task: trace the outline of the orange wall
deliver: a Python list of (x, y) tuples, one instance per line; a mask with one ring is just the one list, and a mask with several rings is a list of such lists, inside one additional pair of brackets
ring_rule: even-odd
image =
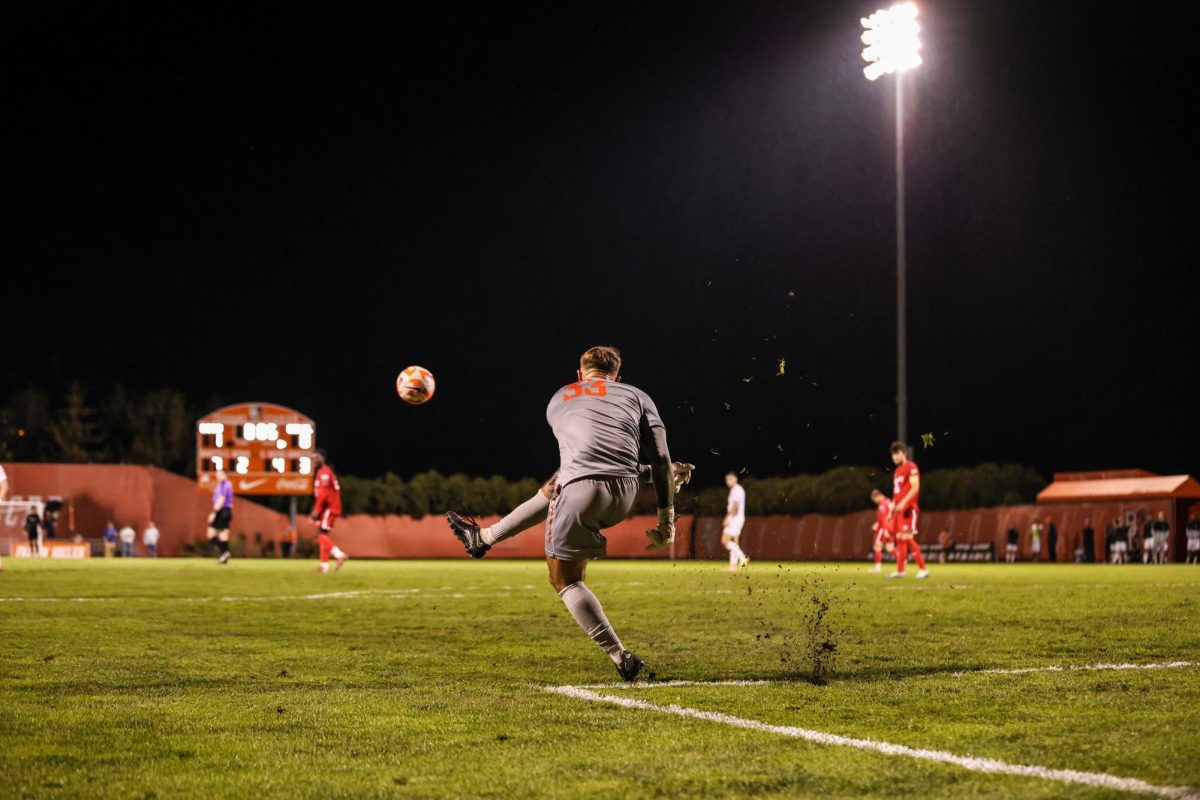
[[(119, 527), (130, 523), (138, 532), (137, 551), (142, 553), (141, 532), (151, 518), (161, 530), (160, 555), (181, 555), (185, 543), (203, 540), (210, 495), (199, 490), (193, 481), (156, 468), (120, 465), (6, 464), (12, 496), (69, 497), (74, 508), (74, 528), (89, 538), (97, 538), (109, 518)], [(1086, 517), (1092, 518), (1099, 558), (1103, 555), (1105, 526), (1112, 517), (1127, 510), (1165, 511), (1172, 522), (1173, 538), (1181, 542), (1183, 518), (1176, 518), (1171, 500), (1033, 505), (960, 511), (922, 512), (919, 523), (921, 542), (934, 543), (941, 528), (950, 527), (956, 543), (993, 542), (1002, 558), (1009, 524), (1021, 531), (1021, 552), (1029, 555), (1028, 529), (1033, 520), (1051, 516), (1059, 529), (1058, 560), (1072, 561), (1075, 539)], [(750, 517), (742, 535), (742, 546), (750, 557), (767, 560), (866, 559), (871, 545), (874, 510), (843, 516), (812, 515)], [(333, 538), (352, 557), (409, 558), (467, 558), (440, 515), (426, 517), (351, 515), (338, 520)], [(264, 541), (278, 541), (286, 530), (287, 516), (237, 497), (231, 533), (251, 541), (260, 532)], [(726, 558), (719, 544), (720, 518), (680, 518), (675, 548), (676, 557), (687, 558), (693, 541), (696, 558)], [(610, 557), (670, 557), (670, 552), (646, 554), (644, 532), (655, 525), (655, 516), (634, 517), (605, 532)], [(543, 558), (543, 530), (540, 526), (495, 547), (488, 557)], [(0, 541), (23, 537), (23, 514), (0, 515)], [(68, 538), (71, 528), (66, 510), (60, 515), (59, 538)], [(299, 535), (312, 539), (316, 531), (307, 519), (299, 520)], [(1043, 535), (1043, 558), (1047, 558), (1048, 543)]]

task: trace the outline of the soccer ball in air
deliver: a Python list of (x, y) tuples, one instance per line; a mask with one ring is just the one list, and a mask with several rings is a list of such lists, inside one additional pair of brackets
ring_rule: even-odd
[(402, 371), (397, 378), (396, 383), (397, 392), (401, 399), (412, 405), (421, 405), (434, 397), (436, 385), (432, 373), (420, 366), (409, 366)]

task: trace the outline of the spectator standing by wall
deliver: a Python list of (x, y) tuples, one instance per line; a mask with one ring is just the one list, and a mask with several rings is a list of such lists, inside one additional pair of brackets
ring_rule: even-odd
[(1085, 563), (1095, 563), (1095, 533), (1092, 527), (1090, 518), (1086, 518), (1084, 522), (1084, 527), (1082, 533), (1082, 541)]
[(1006, 553), (1005, 559), (1007, 563), (1015, 563), (1017, 556), (1019, 545), (1019, 531), (1015, 525), (1010, 525), (1006, 535), (1007, 536)]
[(135, 554), (136, 531), (132, 526), (127, 524), (119, 530), (120, 552), (122, 558), (132, 558)]
[(153, 558), (157, 558), (157, 549), (160, 533), (153, 520), (149, 522), (143, 533), (143, 543), (147, 557)]
[(1047, 544), (1047, 554), (1049, 562), (1057, 562), (1057, 557), (1058, 533), (1056, 525), (1052, 519), (1048, 518), (1046, 520)]
[(1131, 547), (1131, 540), (1133, 536), (1133, 526), (1129, 524), (1123, 524), (1119, 518), (1116, 518), (1115, 523), (1114, 559), (1112, 563), (1123, 564), (1128, 563), (1128, 557)]
[(1200, 562), (1200, 518), (1192, 516), (1186, 526), (1187, 546), (1187, 563), (1191, 564)]
[(1168, 561), (1170, 536), (1170, 526), (1163, 511), (1159, 511), (1151, 527), (1152, 533), (1154, 563), (1163, 564)]
[(1140, 545), (1143, 564), (1149, 564), (1153, 557), (1153, 521), (1149, 513), (1143, 511), (1144, 519), (1141, 530), (1141, 540)]
[(38, 536), (40, 525), (40, 518), (35, 508), (31, 508), (29, 514), (25, 517), (24, 525), (30, 550), (33, 555), (38, 555), (39, 551), (38, 544)]
[(939, 548), (940, 550), (938, 559), (939, 563), (946, 563), (947, 559), (947, 554), (953, 547), (951, 539), (951, 535), (949, 529), (944, 528), (939, 534)]
[(112, 558), (114, 555), (118, 538), (118, 533), (114, 522), (110, 520), (102, 533), (104, 553), (104, 558)]
[(1041, 561), (1041, 545), (1042, 527), (1040, 522), (1036, 520), (1030, 525), (1030, 547), (1031, 561), (1036, 562)]
[(280, 541), (280, 547), (281, 557), (289, 559), (292, 555), (294, 546), (297, 540), (297, 528), (294, 520), (289, 519), (286, 525), (286, 529), (284, 534)]
[(56, 529), (58, 512), (47, 505), (43, 515), (42, 523), (43, 533), (44, 540), (52, 540), (56, 538)]

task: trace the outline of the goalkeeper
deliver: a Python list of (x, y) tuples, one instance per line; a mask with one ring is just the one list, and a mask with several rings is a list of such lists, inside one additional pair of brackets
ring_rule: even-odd
[(473, 558), (482, 557), (492, 545), (547, 518), (545, 551), (550, 580), (576, 622), (610, 656), (623, 680), (636, 680), (644, 659), (624, 648), (597, 599), (583, 581), (588, 560), (604, 556), (606, 543), (601, 531), (628, 517), (646, 468), (639, 465), (639, 453), (646, 451), (658, 506), (658, 526), (647, 533), (651, 549), (663, 549), (674, 540), (674, 496), (677, 484), (690, 478), (691, 465), (681, 465), (681, 476), (676, 476), (668, 450), (664, 425), (652, 400), (642, 391), (620, 381), (621, 354), (613, 347), (594, 347), (582, 354), (576, 382), (563, 387), (551, 398), (546, 414), (560, 448), (560, 466), (554, 478), (510, 515), (486, 531), (451, 511), (446, 514), (453, 532)]

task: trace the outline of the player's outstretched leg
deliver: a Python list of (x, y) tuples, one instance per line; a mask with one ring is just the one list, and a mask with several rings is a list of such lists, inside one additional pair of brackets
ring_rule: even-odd
[(550, 568), (550, 578), (569, 612), (579, 625), (595, 643), (609, 655), (621, 677), (627, 681), (635, 681), (643, 665), (643, 658), (625, 649), (611, 624), (608, 620), (599, 601), (583, 581), (586, 561), (559, 561), (548, 556), (547, 561)]
[(483, 557), (492, 546), (482, 540), (480, 525), (472, 518), (465, 518), (453, 511), (446, 511), (446, 517), (452, 532), (472, 557), (477, 559)]
[(550, 503), (547, 484), (519, 506), (492, 526), (481, 528), (472, 518), (465, 518), (452, 511), (446, 512), (447, 519), (455, 535), (474, 558), (481, 558), (496, 543), (512, 537), (546, 520)]

